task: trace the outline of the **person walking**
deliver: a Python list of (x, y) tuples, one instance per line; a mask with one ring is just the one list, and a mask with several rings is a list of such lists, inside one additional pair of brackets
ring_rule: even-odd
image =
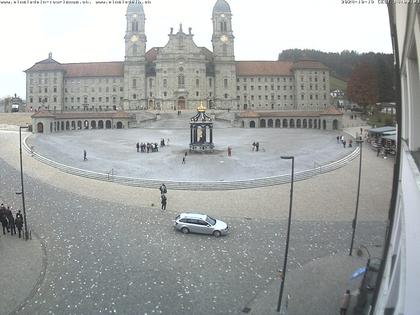
[(0, 221), (2, 225), (3, 231), (4, 236), (6, 234), (6, 230), (8, 233), (8, 223), (6, 215), (6, 209), (3, 204), (1, 204), (0, 209)]
[(166, 210), (167, 200), (167, 198), (165, 194), (162, 194), (161, 197), (161, 208), (163, 211)]
[(137, 152), (139, 152), (140, 146), (139, 142), (137, 142), (136, 145)]
[(15, 223), (16, 227), (18, 230), (18, 235), (20, 239), (21, 237), (21, 236), (23, 225), (23, 217), (20, 211), (20, 209), (16, 214)]
[(163, 182), (160, 187), (159, 188), (159, 189), (161, 193), (162, 196), (163, 194), (167, 193), (167, 189), (165, 184)]
[(84, 161), (88, 160), (87, 159), (87, 153), (85, 149), (83, 153)]
[(15, 235), (16, 234), (15, 221), (11, 209), (10, 211), (10, 207), (8, 207), (6, 211), (6, 215), (8, 222), (8, 231), (10, 230), (11, 235)]
[(342, 303), (340, 309), (340, 315), (346, 315), (350, 304), (351, 294), (350, 295), (350, 290), (346, 290), (346, 291), (343, 297)]
[(185, 164), (186, 162), (186, 158), (184, 155), (182, 159), (182, 164)]

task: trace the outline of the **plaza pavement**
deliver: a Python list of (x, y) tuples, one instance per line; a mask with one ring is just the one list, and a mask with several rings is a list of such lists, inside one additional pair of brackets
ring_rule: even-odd
[[(272, 220), (283, 220), (287, 219), (289, 184), (278, 186), (236, 191), (198, 192), (170, 191), (168, 205), (169, 215), (185, 210), (192, 210), (196, 207), (213, 215), (225, 217)], [(293, 218), (294, 222), (305, 221), (333, 222), (348, 222), (349, 229), (354, 214), (355, 198), (357, 183), (358, 159), (336, 171), (318, 176), (305, 181), (295, 183), (294, 213)], [(287, 283), (296, 284), (298, 289), (292, 285), (288, 292), (292, 295), (290, 310), (297, 305), (306, 308), (308, 304), (298, 300), (298, 296), (306, 297), (317, 288), (316, 295), (324, 298), (308, 300), (313, 311), (307, 314), (335, 314), (340, 302), (342, 294), (348, 286), (347, 280), (354, 268), (365, 264), (365, 260), (353, 257), (348, 257), (346, 252), (338, 252), (335, 256), (328, 255), (313, 262), (291, 270), (287, 277)], [(81, 178), (60, 172), (34, 160), (24, 152), (24, 173), (57, 189), (92, 198), (126, 205), (149, 208), (151, 212), (158, 211), (159, 195), (158, 190), (122, 186)], [(25, 284), (21, 281), (12, 281), (10, 285), (10, 295), (4, 295), (0, 301), (1, 309), (7, 305), (5, 314), (18, 308), (30, 295), (41, 275), (43, 254), (41, 244), (35, 239), (28, 242), (12, 239), (8, 236), (0, 238), (0, 242), (7, 252), (1, 255), (1, 272), (9, 272), (4, 266), (16, 265), (15, 255), (24, 251), (25, 255), (18, 260), (22, 263), (16, 267), (25, 278)], [(363, 166), (359, 216), (361, 222), (381, 222), (385, 221), (389, 205), (393, 160), (378, 158), (374, 152), (366, 147), (363, 152)], [(1, 158), (16, 169), (19, 169), (18, 146), (18, 137), (16, 131), (0, 132)], [(279, 284), (274, 280), (265, 290), (256, 295), (254, 300), (247, 303), (254, 314), (270, 314), (274, 305), (271, 301), (277, 295)], [(355, 133), (359, 128), (345, 130), (350, 133)], [(312, 282), (308, 283), (308, 279), (301, 276), (309, 274)], [(292, 314), (302, 314), (298, 307)], [(323, 285), (316, 286), (321, 280)], [(315, 312), (319, 308), (323, 313)]]

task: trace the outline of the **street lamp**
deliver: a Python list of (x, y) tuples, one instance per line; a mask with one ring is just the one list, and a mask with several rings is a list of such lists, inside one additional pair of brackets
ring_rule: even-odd
[(291, 221), (292, 209), (293, 194), (294, 174), (294, 156), (281, 156), (281, 159), (292, 160), (291, 182), (290, 196), (289, 209), (288, 224), (286, 242), (285, 252), (284, 259), (283, 268), (281, 278), (281, 283), (279, 295), (277, 308), (277, 312), (280, 312), (281, 305), (284, 287), (284, 284), (286, 276), (286, 272), (288, 253), (289, 246), (290, 232)]
[(349, 257), (350, 256), (352, 255), (354, 238), (355, 237), (355, 233), (357, 221), (358, 209), (359, 204), (360, 186), (361, 176), (362, 156), (362, 145), (363, 141), (360, 136), (360, 138), (356, 139), (356, 143), (360, 144), (359, 145), (360, 150), (359, 157), (359, 166), (358, 183), (357, 194), (356, 203), (356, 207), (354, 217), (352, 223), (352, 230), (353, 228), (351, 242), (349, 253)]
[(27, 240), (29, 239), (29, 235), (27, 227), (26, 211), (25, 204), (24, 188), (23, 175), (22, 155), (22, 150), (21, 131), (23, 129), (27, 129), (30, 127), (26, 126), (20, 126), (19, 129), (19, 139), (20, 157), (20, 161), (21, 181), (21, 187), (22, 203), (24, 219), (25, 235), (25, 240)]

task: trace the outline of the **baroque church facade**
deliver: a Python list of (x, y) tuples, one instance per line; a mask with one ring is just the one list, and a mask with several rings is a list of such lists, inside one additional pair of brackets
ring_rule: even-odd
[[(213, 8), (212, 16), (213, 32), (211, 40), (213, 50), (197, 46), (194, 42), (191, 27), (185, 32), (181, 24), (176, 32), (171, 27), (168, 41), (165, 46), (147, 49), (146, 18), (142, 4), (129, 4), (126, 11), (125, 58), (120, 62), (60, 63), (53, 59), (51, 52), (48, 58), (36, 63), (26, 71), (26, 85), (27, 107), (37, 110), (45, 110), (63, 112), (89, 112), (151, 110), (195, 110), (202, 101), (210, 109), (225, 109), (248, 112), (239, 117), (244, 128), (252, 126), (250, 119), (261, 116), (267, 116), (267, 112), (285, 112), (299, 113), (297, 116), (309, 116), (318, 116), (329, 107), (330, 76), (328, 68), (319, 62), (311, 60), (292, 61), (236, 61), (234, 51), (235, 45), (231, 9), (226, 0), (217, 0)], [(254, 121), (254, 127), (260, 127), (258, 121)]]

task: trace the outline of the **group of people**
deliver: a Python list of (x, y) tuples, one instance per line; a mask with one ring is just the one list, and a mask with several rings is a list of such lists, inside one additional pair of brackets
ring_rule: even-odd
[[(344, 137), (345, 136), (341, 135), (336, 137), (337, 143), (340, 144), (340, 143), (342, 144), (344, 148), (346, 148), (347, 142)], [(348, 146), (350, 148), (351, 148), (353, 143), (352, 139), (349, 139)]]
[(4, 236), (6, 233), (11, 233), (11, 235), (16, 235), (16, 229), (18, 230), (19, 238), (21, 238), (23, 225), (23, 217), (20, 210), (17, 212), (15, 217), (14, 217), (9, 205), (6, 209), (6, 207), (3, 203), (0, 206), (0, 221), (2, 225)]
[(167, 189), (165, 184), (163, 182), (162, 184), (159, 188), (161, 195), (161, 210), (166, 210), (167, 200), (167, 198), (165, 194), (167, 193)]
[[(148, 143), (150, 142), (144, 143), (143, 142), (141, 143), (137, 142), (136, 145), (137, 152), (146, 153), (154, 152), (158, 152), (159, 148), (159, 147), (158, 143)], [(169, 140), (168, 138), (165, 144), (165, 138), (161, 138), (160, 143), (160, 147), (164, 147), (165, 145), (169, 145)]]

